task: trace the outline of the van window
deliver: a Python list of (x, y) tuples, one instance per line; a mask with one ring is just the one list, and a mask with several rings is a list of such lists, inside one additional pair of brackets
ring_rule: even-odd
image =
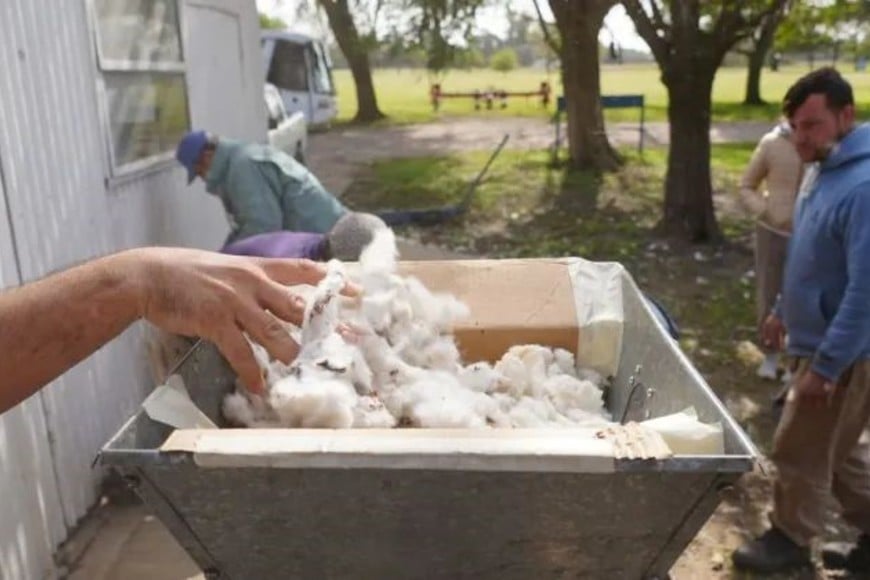
[(308, 92), (308, 79), (304, 46), (280, 40), (276, 40), (267, 78), (268, 82), (281, 89), (292, 91)]
[(331, 72), (326, 60), (322, 45), (316, 42), (311, 44), (312, 50), (313, 74), (314, 88), (315, 92), (321, 94), (334, 94)]

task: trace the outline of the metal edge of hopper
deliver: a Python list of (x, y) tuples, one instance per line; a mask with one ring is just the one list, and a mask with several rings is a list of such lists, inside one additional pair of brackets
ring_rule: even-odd
[[(731, 430), (741, 446), (747, 450), (746, 454), (733, 454), (718, 456), (682, 456), (661, 460), (621, 460), (617, 462), (617, 471), (715, 471), (742, 472), (751, 471), (761, 456), (757, 448), (739, 424), (735, 420), (704, 378), (686, 355), (671, 338), (666, 335), (663, 329), (656, 325), (656, 332), (666, 339), (667, 347), (676, 358), (684, 365), (702, 393), (708, 398), (719, 414), (725, 426)], [(640, 290), (632, 276), (626, 271), (625, 277), (638, 294)], [(642, 301), (640, 305), (653, 320), (654, 315), (648, 303)]]

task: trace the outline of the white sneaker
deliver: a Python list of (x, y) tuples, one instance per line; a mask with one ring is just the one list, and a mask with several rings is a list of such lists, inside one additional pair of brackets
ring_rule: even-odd
[(768, 380), (777, 380), (778, 355), (774, 354), (767, 354), (756, 372), (758, 377)]

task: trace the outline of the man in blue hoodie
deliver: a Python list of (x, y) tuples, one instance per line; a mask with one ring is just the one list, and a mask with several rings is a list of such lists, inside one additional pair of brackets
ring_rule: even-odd
[(193, 131), (186, 134), (177, 145), (176, 158), (187, 170), (189, 184), (198, 176), (205, 181), (207, 191), (219, 197), (223, 203), (232, 224), (232, 230), (225, 243), (231, 243), (254, 235), (283, 230), (299, 232), (327, 233), (348, 210), (321, 185), (319, 181), (307, 168), (285, 153), (267, 145), (243, 143), (209, 134), (203, 131)]
[(858, 442), (870, 419), (870, 125), (856, 126), (852, 87), (831, 67), (812, 72), (795, 83), (786, 94), (783, 109), (795, 133), (797, 150), (804, 162), (817, 164), (816, 182), (802, 191), (795, 210), (794, 231), (789, 247), (781, 297), (764, 326), (764, 341), (773, 348), (785, 343), (787, 352), (794, 358), (794, 377), (775, 436), (771, 457), (777, 468), (770, 530), (735, 551), (733, 558), (736, 567), (766, 574), (809, 565), (809, 542), (824, 529), (827, 494), (832, 492), (842, 507), (844, 518), (862, 533), (856, 546), (845, 555), (825, 554), (826, 565), (859, 574), (870, 573), (870, 460)]

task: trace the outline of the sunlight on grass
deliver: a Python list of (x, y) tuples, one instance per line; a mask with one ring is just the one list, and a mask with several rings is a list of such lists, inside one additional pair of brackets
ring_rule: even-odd
[[(475, 112), (472, 99), (446, 100), (439, 113), (433, 113), (429, 99), (429, 77), (424, 70), (381, 69), (374, 71), (374, 80), (381, 108), (390, 118), (390, 123), (415, 123), (431, 121), (441, 116), (473, 115), (498, 117), (508, 115), (546, 118), (554, 113), (553, 105), (545, 111), (534, 98), (510, 99), (507, 108)], [(809, 69), (805, 66), (789, 66), (774, 72), (765, 69), (762, 76), (762, 95), (770, 104), (763, 106), (746, 106), (742, 104), (746, 74), (745, 67), (721, 68), (714, 83), (713, 106), (713, 121), (751, 120), (775, 120), (779, 113), (779, 102), (789, 86)], [(602, 92), (608, 94), (643, 93), (647, 104), (646, 116), (649, 121), (667, 120), (667, 93), (661, 82), (659, 69), (653, 64), (603, 65), (601, 74)], [(542, 81), (548, 81), (556, 94), (561, 94), (561, 84), (559, 72), (525, 68), (504, 74), (490, 70), (452, 71), (441, 81), (444, 90), (459, 91), (493, 88), (520, 91), (535, 90)], [(356, 98), (352, 78), (348, 70), (336, 70), (335, 77), (339, 98), (340, 122), (350, 120), (356, 112)], [(870, 117), (870, 73), (855, 72), (849, 67), (843, 67), (841, 72), (852, 82), (862, 119)], [(637, 121), (638, 110), (622, 109), (605, 111), (607, 121)]]

